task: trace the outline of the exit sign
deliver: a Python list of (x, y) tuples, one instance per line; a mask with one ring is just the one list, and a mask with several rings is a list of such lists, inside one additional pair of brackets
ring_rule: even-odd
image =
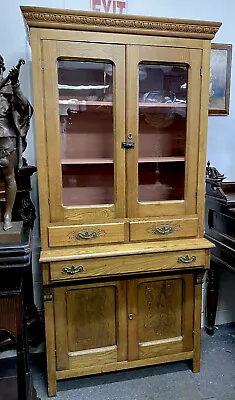
[(111, 13), (122, 14), (126, 14), (127, 10), (127, 0), (91, 0), (91, 9), (94, 11), (98, 12)]

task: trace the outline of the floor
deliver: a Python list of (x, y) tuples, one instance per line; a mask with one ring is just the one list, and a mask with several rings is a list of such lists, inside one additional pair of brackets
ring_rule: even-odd
[[(235, 400), (235, 323), (218, 327), (212, 337), (202, 333), (201, 372), (197, 374), (192, 373), (187, 362), (179, 362), (163, 365), (119, 372), (67, 380), (58, 382), (58, 387), (57, 400), (149, 400)], [(32, 360), (34, 385), (41, 400), (48, 399), (46, 392), (46, 383), (44, 363), (41, 355), (35, 355)], [(0, 360), (0, 370), (9, 368), (9, 360)]]

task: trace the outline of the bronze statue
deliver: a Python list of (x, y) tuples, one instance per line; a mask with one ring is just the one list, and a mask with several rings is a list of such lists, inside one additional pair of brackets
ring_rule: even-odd
[(24, 64), (24, 60), (19, 60), (18, 64), (10, 70), (9, 74), (4, 79), (3, 75), (5, 68), (4, 60), (2, 56), (0, 56), (0, 168), (5, 182), (6, 200), (6, 206), (4, 215), (3, 228), (5, 230), (12, 228), (12, 209), (14, 204), (16, 193), (15, 168), (20, 169), (22, 166), (22, 154), (26, 148), (26, 137), (29, 127), (31, 117), (33, 113), (33, 109), (30, 103), (24, 96), (20, 89), (19, 74), (21, 65)]

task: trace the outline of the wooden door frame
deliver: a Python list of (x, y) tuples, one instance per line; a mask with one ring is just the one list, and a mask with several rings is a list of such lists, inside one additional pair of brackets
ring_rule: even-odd
[[(138, 325), (138, 285), (142, 283), (149, 282), (163, 281), (179, 279), (183, 280), (182, 295), (182, 338), (181, 345), (182, 349), (179, 353), (183, 351), (187, 352), (193, 350), (193, 341), (194, 307), (193, 303), (194, 299), (194, 274), (181, 274), (164, 276), (157, 276), (127, 281), (128, 299), (128, 316), (132, 315), (132, 318), (128, 320), (128, 361), (132, 361), (140, 359), (139, 350)], [(171, 343), (173, 349), (175, 343)], [(185, 300), (189, 297), (190, 301)], [(167, 352), (164, 356), (168, 356)]]
[[(127, 361), (127, 323), (126, 300), (126, 281), (108, 281), (110, 282), (91, 283), (68, 286), (56, 287), (54, 290), (54, 303), (55, 325), (55, 341), (57, 365), (57, 370), (62, 371), (71, 369), (68, 353), (68, 328), (67, 324), (66, 295), (67, 291), (85, 289), (91, 289), (114, 286), (116, 290), (115, 302), (116, 306), (116, 312), (115, 316), (117, 327), (116, 336), (117, 334), (117, 359), (115, 362)], [(76, 359), (73, 363), (73, 369), (83, 369), (83, 366), (79, 367), (75, 367)], [(99, 372), (101, 366), (97, 364), (97, 372)], [(109, 351), (107, 350), (108, 358), (109, 356)], [(92, 357), (92, 351), (91, 353), (90, 358)], [(94, 356), (96, 355), (94, 350)]]
[[(142, 217), (168, 215), (195, 215), (197, 203), (196, 197), (198, 174), (197, 175), (199, 151), (198, 147), (200, 126), (201, 80), (202, 50), (196, 49), (156, 47), (128, 45), (126, 52), (126, 101), (128, 112), (126, 115), (126, 137), (131, 132), (136, 148), (127, 152), (127, 213), (129, 217)], [(162, 63), (166, 62), (186, 64), (189, 66), (188, 73), (188, 90), (187, 113), (187, 124), (185, 176), (185, 200), (167, 201), (162, 201), (142, 203), (138, 202), (138, 100), (138, 65), (141, 61), (152, 62), (157, 61)]]
[[(101, 219), (120, 218), (125, 216), (125, 154), (121, 148), (121, 143), (124, 139), (125, 133), (125, 93), (124, 89), (125, 83), (125, 48), (123, 45), (101, 44), (78, 42), (67, 43), (66, 41), (42, 40), (42, 48), (44, 67), (44, 86), (45, 108), (45, 123), (48, 151), (48, 164), (50, 205), (50, 218), (51, 222), (77, 221), (89, 221)], [(60, 160), (60, 141), (59, 114), (58, 107), (54, 107), (58, 104), (58, 91), (57, 62), (58, 58), (71, 59), (86, 59), (90, 61), (111, 61), (114, 65), (114, 85), (113, 89), (114, 97), (113, 111), (114, 119), (114, 198), (115, 202), (113, 205), (109, 205), (66, 207), (62, 207), (62, 176)]]

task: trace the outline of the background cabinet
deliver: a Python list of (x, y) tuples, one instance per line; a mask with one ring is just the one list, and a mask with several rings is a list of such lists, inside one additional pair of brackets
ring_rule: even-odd
[(213, 22), (177, 20), (85, 13), (76, 11), (21, 7), (30, 29), (33, 60), (33, 71), (42, 245), (41, 258), (45, 298), (45, 323), (46, 329), (49, 395), (56, 395), (56, 380), (89, 374), (192, 358), (195, 373), (200, 367), (200, 336), (201, 286), (204, 269), (209, 267), (209, 251), (211, 244), (203, 238), (204, 202), (204, 180), (208, 102), (210, 42), (221, 24)]

